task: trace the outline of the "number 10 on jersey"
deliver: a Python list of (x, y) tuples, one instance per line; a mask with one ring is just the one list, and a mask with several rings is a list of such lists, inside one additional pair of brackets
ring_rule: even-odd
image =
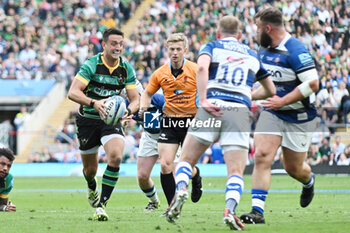
[[(223, 75), (221, 71), (220, 74), (220, 75), (217, 79), (219, 83), (228, 84), (231, 82), (234, 86), (239, 86), (243, 84), (246, 85), (247, 75), (245, 75), (244, 69), (241, 67), (234, 67), (227, 65), (223, 65), (219, 68), (222, 69), (223, 69)], [(221, 76), (222, 78), (219, 77)]]

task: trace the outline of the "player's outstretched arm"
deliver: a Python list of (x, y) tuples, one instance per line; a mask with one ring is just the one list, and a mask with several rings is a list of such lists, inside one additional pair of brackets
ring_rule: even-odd
[(9, 212), (14, 212), (16, 211), (16, 207), (10, 200), (8, 203), (8, 198), (0, 198), (0, 211)]
[(140, 104), (139, 113), (138, 113), (140, 118), (143, 118), (143, 112), (150, 106), (153, 95), (153, 94), (148, 91), (147, 92), (147, 88), (142, 94), (140, 100)]

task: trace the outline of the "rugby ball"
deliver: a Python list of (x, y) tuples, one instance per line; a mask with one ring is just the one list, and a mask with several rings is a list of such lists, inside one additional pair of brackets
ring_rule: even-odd
[(126, 107), (124, 99), (120, 96), (113, 96), (106, 101), (105, 104), (107, 107), (107, 115), (104, 121), (107, 125), (116, 125), (119, 121), (125, 114), (126, 110)]

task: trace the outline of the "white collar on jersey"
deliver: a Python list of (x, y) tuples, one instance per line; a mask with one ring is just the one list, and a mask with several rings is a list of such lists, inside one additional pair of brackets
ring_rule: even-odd
[(285, 49), (285, 45), (287, 41), (291, 38), (291, 34), (287, 32), (286, 33), (286, 34), (284, 38), (277, 47), (274, 48), (277, 49), (281, 49), (281, 50)]
[(226, 37), (219, 40), (232, 40), (236, 41), (238, 40), (234, 37)]

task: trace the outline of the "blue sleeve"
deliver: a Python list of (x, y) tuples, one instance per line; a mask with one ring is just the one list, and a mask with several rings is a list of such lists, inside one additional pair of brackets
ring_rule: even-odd
[(251, 49), (248, 50), (249, 55), (250, 55), (256, 58), (259, 62), (259, 67), (260, 67), (258, 71), (255, 76), (256, 76), (255, 81), (259, 81), (266, 78), (270, 75), (269, 73), (264, 67), (259, 56), (258, 56), (256, 52)]
[(201, 55), (206, 54), (210, 56), (211, 57), (212, 57), (214, 44), (213, 42), (209, 42), (209, 43), (203, 45), (200, 49), (198, 54), (198, 58)]
[[(139, 118), (138, 113), (138, 111), (134, 113), (132, 119), (138, 122), (143, 121), (141, 120), (143, 119)], [(126, 97), (125, 101), (124, 99), (126, 107), (128, 107), (130, 103), (128, 99)]]
[(157, 93), (155, 93), (152, 98), (151, 100), (151, 104), (155, 106), (157, 109), (162, 110), (164, 106), (165, 102), (165, 100), (164, 95)]
[(138, 110), (135, 114), (134, 112), (132, 119), (139, 123), (142, 123), (143, 122), (143, 118), (142, 120), (138, 115)]
[(130, 104), (128, 99), (126, 97), (125, 102), (126, 107), (130, 106), (128, 105)]
[[(161, 111), (162, 111), (164, 106), (165, 102), (164, 96), (161, 94), (155, 93), (152, 98), (151, 101), (151, 106), (152, 104), (155, 108), (160, 110)], [(138, 110), (135, 114), (134, 112), (133, 119), (136, 121), (140, 123), (141, 122), (142, 124), (143, 120), (138, 115)], [(129, 104), (129, 103), (126, 99), (125, 101), (127, 107)]]
[(264, 67), (261, 61), (260, 62), (260, 58), (259, 60), (260, 68), (256, 74), (256, 81), (259, 81), (266, 78), (270, 75), (269, 73)]
[(315, 68), (315, 65), (313, 59), (311, 55), (300, 41), (296, 40), (293, 40), (292, 42), (288, 44), (290, 55), (289, 57), (288, 55), (288, 62), (290, 66), (296, 73), (300, 73), (309, 69)]

